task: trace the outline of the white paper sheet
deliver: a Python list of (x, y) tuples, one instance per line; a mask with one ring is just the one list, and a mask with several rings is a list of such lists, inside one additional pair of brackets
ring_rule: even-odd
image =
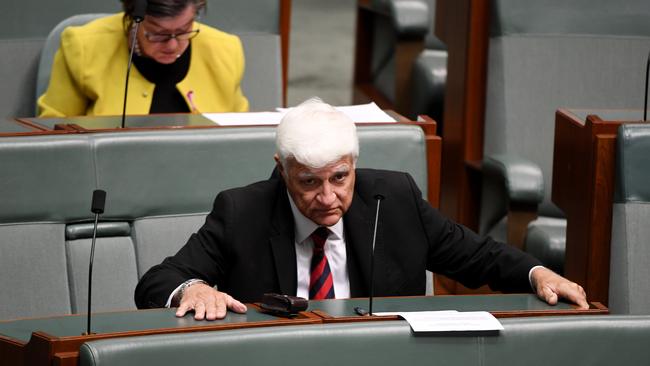
[[(393, 123), (397, 121), (382, 110), (373, 102), (360, 105), (338, 106), (334, 107), (345, 114), (356, 123)], [(289, 108), (277, 108), (277, 111), (281, 112), (285, 112), (289, 110)]]
[[(275, 112), (254, 112), (232, 113), (204, 113), (203, 116), (208, 119), (219, 125), (228, 126), (268, 125), (277, 125), (289, 108), (277, 108)], [(383, 111), (373, 102), (361, 105), (339, 106), (334, 107), (345, 114), (356, 123), (393, 123), (397, 121)]]
[(211, 120), (216, 124), (226, 126), (238, 126), (261, 125), (277, 125), (285, 113), (279, 112), (245, 112), (243, 113), (204, 113), (203, 116)]
[(463, 331), (467, 332), (478, 331), (496, 331), (504, 329), (500, 322), (489, 312), (482, 311), (470, 312), (459, 312), (453, 311), (432, 311), (410, 312), (374, 313), (374, 315), (398, 315), (408, 321), (411, 327), (414, 332), (456, 332)]

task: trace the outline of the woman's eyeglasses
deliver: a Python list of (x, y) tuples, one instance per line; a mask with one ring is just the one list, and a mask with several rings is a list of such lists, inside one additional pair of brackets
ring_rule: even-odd
[(145, 38), (150, 42), (161, 43), (167, 42), (172, 39), (176, 39), (178, 41), (184, 41), (189, 40), (196, 37), (199, 33), (201, 29), (196, 29), (190, 31), (176, 34), (154, 33), (150, 33), (146, 31), (144, 33)]

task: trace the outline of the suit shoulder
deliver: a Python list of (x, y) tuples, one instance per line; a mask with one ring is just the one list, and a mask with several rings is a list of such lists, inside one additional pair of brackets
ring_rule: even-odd
[(405, 172), (378, 169), (362, 168), (357, 168), (355, 171), (357, 183), (369, 184), (370, 183), (374, 184), (377, 179), (382, 179), (389, 183), (394, 182), (395, 184), (400, 183), (405, 183), (409, 179), (410, 175)]
[(281, 179), (273, 178), (267, 180), (259, 181), (245, 186), (224, 190), (218, 195), (222, 196), (226, 196), (239, 202), (245, 202), (264, 201), (257, 204), (263, 204), (269, 202), (271, 198), (277, 195), (282, 185)]
[(360, 194), (373, 194), (375, 183), (378, 179), (382, 179), (386, 183), (386, 188), (392, 192), (419, 193), (419, 189), (415, 184), (412, 177), (408, 173), (396, 171), (375, 169), (359, 168), (355, 171), (356, 176), (355, 191)]

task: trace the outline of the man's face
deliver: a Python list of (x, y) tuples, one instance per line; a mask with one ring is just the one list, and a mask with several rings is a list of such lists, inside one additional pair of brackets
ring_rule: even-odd
[(308, 167), (299, 163), (293, 159), (288, 159), (286, 170), (279, 163), (278, 165), (286, 184), (289, 193), (300, 212), (315, 223), (322, 226), (331, 226), (337, 223), (351, 205), (354, 192), (355, 174), (352, 156), (347, 156), (337, 161), (319, 169)]

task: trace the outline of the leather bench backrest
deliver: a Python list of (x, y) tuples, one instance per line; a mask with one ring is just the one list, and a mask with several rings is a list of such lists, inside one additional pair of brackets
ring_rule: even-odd
[(645, 364), (647, 360), (647, 344), (650, 339), (650, 317), (601, 316), (539, 317), (500, 319), (505, 329), (495, 336), (481, 336), (444, 334), (432, 336), (415, 336), (406, 321), (387, 321), (274, 327), (195, 333), (185, 333), (111, 339), (87, 342), (80, 348), (80, 366), (141, 365), (174, 366), (185, 361), (188, 354), (192, 355), (192, 365), (210, 365), (218, 359), (220, 363), (236, 363), (248, 365), (283, 366), (304, 365), (306, 361), (312, 366), (338, 364), (391, 365), (423, 365), (427, 364), (501, 366), (505, 363), (528, 365), (578, 365)]
[(66, 223), (90, 218), (90, 195), (95, 182), (90, 146), (86, 136), (43, 136), (0, 139), (0, 278), (0, 293), (4, 294), (0, 303), (0, 319), (70, 313), (70, 294), (66, 264), (65, 235)]
[(484, 151), (485, 155), (508, 154), (520, 156), (538, 164), (543, 171), (545, 196), (539, 210), (540, 215), (559, 217), (561, 213), (551, 200), (552, 165), (555, 111), (560, 108), (574, 108), (639, 109), (643, 104), (643, 78), (650, 41), (650, 28), (647, 21), (650, 11), (647, 0), (627, 0), (624, 5), (606, 0), (543, 1), (525, 0), (498, 0), (491, 2), (491, 29), (488, 60), (485, 122)]
[(613, 313), (632, 314), (650, 314), (650, 266), (650, 246), (647, 241), (650, 236), (650, 175), (649, 165), (650, 147), (650, 126), (644, 123), (621, 125), (618, 132), (617, 149), (615, 202), (613, 206), (612, 219), (612, 231), (610, 253), (609, 307)]
[[(133, 291), (139, 277), (165, 257), (174, 254), (201, 225), (218, 191), (269, 178), (274, 168), (275, 137), (274, 126), (207, 129), (168, 130), (6, 138), (0, 140), (0, 276), (7, 280), (0, 282), (0, 291), (9, 294), (0, 304), (0, 319), (83, 312), (86, 308), (88, 262), (93, 216), (90, 210), (92, 191), (97, 188), (107, 191), (105, 211), (100, 220), (94, 268), (94, 311), (133, 309)], [(426, 148), (424, 134), (419, 126), (364, 125), (359, 127), (360, 149), (359, 167), (379, 168), (408, 171), (427, 197)]]

